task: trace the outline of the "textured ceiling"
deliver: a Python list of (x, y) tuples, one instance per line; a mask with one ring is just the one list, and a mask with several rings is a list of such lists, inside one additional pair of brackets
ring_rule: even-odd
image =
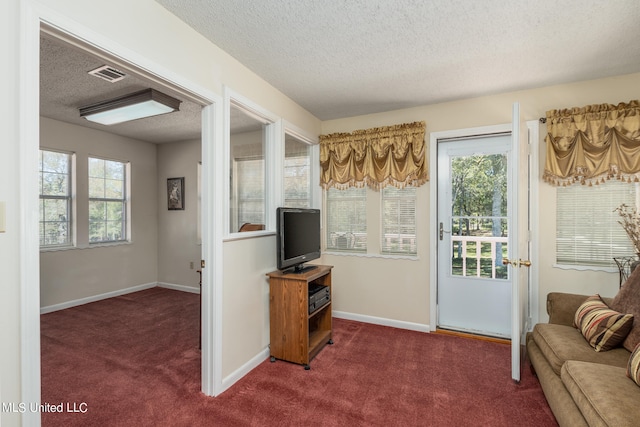
[[(103, 59), (57, 39), (42, 35), (40, 53), (40, 112), (42, 116), (141, 140), (157, 143), (195, 139), (200, 138), (201, 105), (188, 101), (185, 97), (162, 86), (131, 73), (123, 80), (112, 83), (86, 73), (106, 63)], [(135, 92), (146, 88), (153, 88), (182, 100), (179, 112), (108, 126), (92, 123), (80, 117), (78, 108), (87, 105)]]
[[(121, 66), (104, 59), (97, 53), (93, 53), (68, 43), (49, 34), (43, 33), (40, 39), (40, 114), (45, 117), (153, 143), (163, 143), (199, 139), (201, 134), (201, 106), (182, 94), (174, 91), (161, 83), (155, 82)], [(90, 122), (80, 117), (78, 108), (135, 92), (147, 88), (153, 88), (172, 96), (182, 101), (179, 112), (107, 126)], [(251, 132), (260, 129), (261, 123), (232, 107), (230, 121), (231, 133)], [(86, 73), (102, 65), (109, 65), (126, 73), (127, 77), (122, 80), (112, 83)]]
[(160, 4), (322, 120), (346, 117), (511, 91), (631, 73), (640, 71), (640, 2), (636, 0), (481, 0), (271, 0), (259, 1), (217, 0), (155, 0)]

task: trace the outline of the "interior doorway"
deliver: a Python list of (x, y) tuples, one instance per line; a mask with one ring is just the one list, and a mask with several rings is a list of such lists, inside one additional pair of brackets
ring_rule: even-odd
[[(155, 162), (159, 175), (163, 175), (163, 169), (182, 169), (181, 176), (186, 175), (191, 205), (182, 208), (181, 216), (192, 215), (194, 221), (189, 221), (196, 229), (195, 220), (203, 221), (199, 211), (203, 192), (198, 193), (197, 214), (195, 184), (201, 158), (196, 155), (202, 152), (202, 109), (207, 105), (199, 99), (168, 82), (134, 70), (132, 65), (113, 58), (101, 49), (81, 45), (80, 41), (43, 25), (40, 40), (40, 116), (46, 118), (40, 144), (46, 150), (69, 150), (73, 153), (74, 165), (69, 178), (78, 191), (72, 190), (74, 203), (70, 207), (69, 218), (76, 227), (68, 227), (74, 243), (73, 250), (52, 253), (48, 250), (40, 254), (41, 284), (41, 298), (60, 292), (53, 283), (67, 282), (67, 290), (79, 286), (82, 278), (71, 274), (56, 281), (57, 272), (70, 269), (51, 269), (51, 260), (42, 264), (42, 257), (54, 256), (57, 263), (78, 259), (79, 252), (90, 248), (94, 241), (90, 228), (87, 236), (86, 213), (78, 202), (86, 200), (82, 190), (87, 179), (86, 170), (87, 155), (82, 147), (87, 146), (91, 156), (113, 156), (132, 164), (133, 180), (127, 187), (126, 194), (132, 189), (134, 210), (132, 215), (126, 214), (128, 224), (125, 238), (129, 245), (105, 247), (100, 258), (83, 256), (85, 267), (79, 275), (90, 275), (93, 269), (97, 278), (105, 276), (99, 268), (91, 269), (91, 264), (97, 267), (119, 261), (119, 257), (106, 255), (118, 251), (127, 251), (132, 258), (140, 259), (139, 253), (157, 238), (156, 259), (136, 263), (135, 271), (148, 270), (144, 265), (154, 262), (161, 263), (159, 248), (174, 248), (176, 234), (182, 234), (181, 229), (171, 225), (171, 216), (161, 208), (162, 197), (158, 195), (159, 203), (144, 203), (137, 184), (144, 180), (146, 193), (159, 194), (150, 185), (162, 188), (164, 181), (156, 177), (143, 176), (143, 170), (147, 170)], [(131, 92), (142, 86), (168, 93), (180, 100), (180, 110), (168, 116), (147, 119), (143, 118), (117, 126), (96, 125), (75, 116), (82, 100), (112, 98), (124, 91)], [(155, 268), (156, 276), (130, 275), (132, 281), (123, 283), (126, 289), (105, 292), (104, 286), (96, 286), (96, 296), (77, 298), (78, 292), (69, 292), (64, 301), (44, 308), (47, 312), (142, 289), (155, 284), (190, 292), (199, 292), (199, 278), (194, 267), (204, 257), (193, 240), (179, 252), (191, 252), (191, 278), (171, 280), (156, 275), (161, 271)], [(113, 140), (112, 146), (124, 148), (123, 153), (118, 150), (102, 151), (102, 146), (85, 140), (75, 144), (80, 129), (85, 127), (97, 130), (93, 135), (112, 135), (104, 140)], [(194, 160), (176, 167), (176, 160), (161, 160), (161, 148), (171, 144), (171, 152), (181, 150)], [(74, 131), (66, 138), (68, 146), (57, 146), (56, 138), (49, 138), (51, 126)], [(136, 218), (135, 214), (147, 216), (154, 211), (158, 222), (157, 230), (141, 230), (141, 218)], [(117, 71), (117, 80), (111, 81), (101, 75), (97, 78), (86, 71), (104, 63), (108, 64), (108, 79)], [(150, 157), (141, 155), (150, 149), (128, 149), (128, 146), (153, 146), (157, 155)], [(166, 238), (160, 230), (173, 232), (173, 244), (162, 246)], [(157, 131), (159, 119), (168, 124), (162, 136)], [(118, 271), (108, 281), (118, 283)], [(131, 268), (118, 262), (120, 271)], [(139, 277), (149, 277), (140, 285)], [(90, 218), (96, 214), (90, 209)], [(46, 298), (45, 307), (51, 301)], [(165, 258), (173, 258), (169, 253)], [(196, 332), (201, 335), (202, 328)]]
[[(213, 309), (219, 303), (220, 285), (222, 274), (222, 226), (213, 213), (215, 192), (221, 190), (222, 175), (214, 166), (216, 145), (214, 141), (221, 139), (222, 101), (220, 96), (191, 82), (169, 72), (160, 66), (108, 39), (95, 40), (95, 34), (84, 27), (49, 13), (44, 9), (35, 8), (25, 19), (25, 38), (23, 42), (23, 76), (20, 87), (24, 102), (20, 111), (21, 132), (20, 147), (21, 157), (20, 180), (24, 194), (38, 194), (37, 177), (32, 176), (33, 170), (37, 168), (39, 147), (39, 56), (41, 31), (46, 31), (72, 43), (77, 47), (99, 52), (134, 70), (143, 70), (152, 78), (181, 91), (201, 103), (202, 151), (203, 173), (202, 210), (202, 256), (207, 268), (203, 271), (202, 290), (203, 347), (202, 352), (202, 393), (213, 396), (221, 387), (221, 351), (220, 309)], [(40, 397), (40, 292), (39, 241), (36, 227), (24, 227), (19, 231), (22, 243), (20, 277), (22, 299), (21, 320), (21, 340), (23, 344), (21, 353), (22, 377), (22, 395), (25, 401), (39, 401)], [(39, 207), (37, 197), (25, 197), (21, 205), (21, 211), (29, 223), (37, 223)], [(39, 425), (39, 414), (25, 414), (24, 423), (31, 425)]]

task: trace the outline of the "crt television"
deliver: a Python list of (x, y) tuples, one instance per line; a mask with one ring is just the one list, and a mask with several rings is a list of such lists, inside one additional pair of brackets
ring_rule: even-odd
[(316, 209), (308, 209), (280, 207), (277, 211), (277, 268), (280, 270), (292, 269), (295, 274), (315, 267), (312, 266), (304, 267), (305, 262), (319, 258), (321, 254), (320, 243), (321, 238), (320, 235), (320, 210)]

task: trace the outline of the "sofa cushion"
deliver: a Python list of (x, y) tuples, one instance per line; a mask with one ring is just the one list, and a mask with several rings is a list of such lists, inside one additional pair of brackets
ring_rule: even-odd
[(561, 373), (561, 379), (587, 422), (591, 426), (613, 426), (618, 427), (637, 426), (640, 419), (640, 389), (625, 374), (625, 369), (613, 366), (576, 361), (568, 361), (563, 366)]
[(638, 344), (632, 353), (629, 359), (627, 367), (627, 376), (633, 380), (636, 384), (640, 386), (640, 344)]
[(576, 360), (607, 364), (623, 368), (626, 368), (630, 353), (622, 347), (615, 348), (609, 351), (603, 352), (596, 352), (586, 341), (579, 330), (571, 326), (552, 324), (536, 324), (533, 330), (532, 336), (535, 342), (549, 363), (556, 375), (560, 376), (562, 365), (569, 360)]
[(616, 347), (622, 343), (631, 329), (633, 321), (633, 315), (621, 313), (611, 309), (601, 298), (599, 294), (586, 299), (578, 308), (575, 314), (574, 324), (580, 331), (590, 345), (597, 351), (606, 351)]
[[(622, 313), (629, 313), (634, 315), (636, 319), (640, 319), (640, 268), (636, 268), (629, 277), (611, 303), (611, 308)], [(623, 345), (627, 350), (632, 351), (640, 341), (640, 320), (632, 324), (632, 329), (623, 342)]]

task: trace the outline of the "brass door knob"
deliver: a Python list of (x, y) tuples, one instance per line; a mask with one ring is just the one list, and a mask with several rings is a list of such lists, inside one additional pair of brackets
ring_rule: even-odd
[(509, 258), (504, 258), (502, 262), (504, 266), (505, 265), (511, 265), (515, 267), (522, 267), (520, 266), (530, 267), (531, 265), (531, 261), (529, 260), (523, 260), (519, 259), (518, 261), (514, 261), (507, 259)]

